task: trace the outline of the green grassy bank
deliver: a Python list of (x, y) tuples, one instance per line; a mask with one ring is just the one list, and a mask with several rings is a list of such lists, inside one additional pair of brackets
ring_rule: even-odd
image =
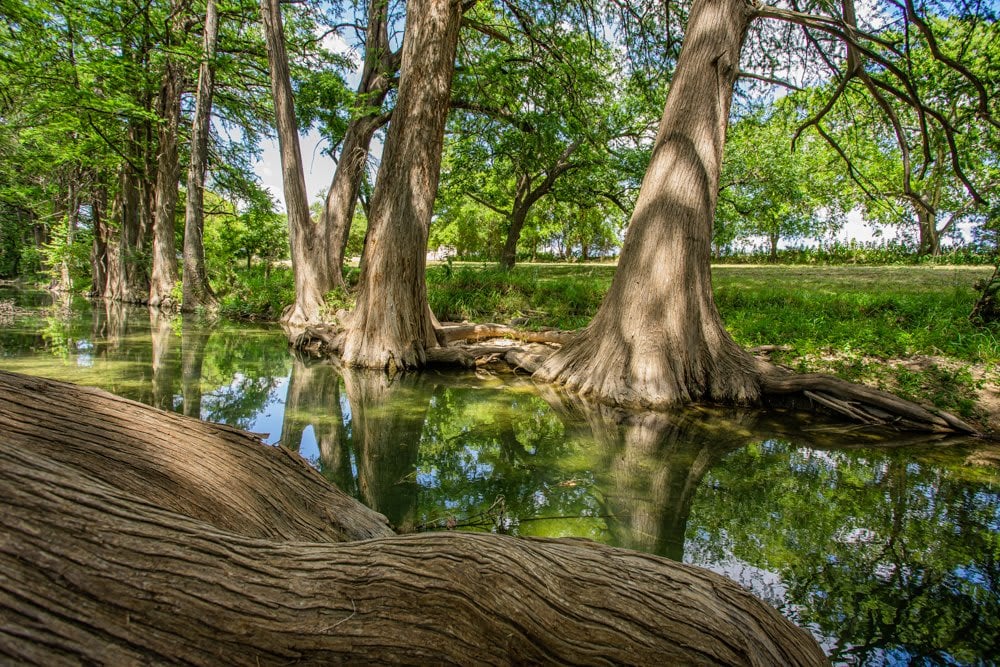
[[(997, 383), (1000, 354), (1000, 326), (976, 326), (967, 319), (978, 295), (971, 285), (993, 270), (984, 266), (887, 266), (721, 265), (713, 267), (716, 301), (728, 329), (738, 342), (748, 347), (770, 345), (786, 347), (772, 356), (775, 361), (800, 371), (821, 371), (880, 387), (985, 422), (1000, 410), (989, 403), (989, 386)], [(507, 273), (490, 264), (453, 262), (430, 265), (427, 275), (429, 301), (441, 321), (512, 322), (533, 329), (548, 327), (576, 329), (587, 325), (608, 289), (616, 267), (610, 264), (522, 264)], [(284, 299), (291, 298), (290, 273), (280, 270), (233, 294), (233, 315), (277, 318)], [(331, 300), (331, 307), (348, 306), (342, 294)]]
[[(722, 265), (713, 267), (716, 301), (727, 327), (736, 340), (746, 346), (778, 345), (788, 348), (774, 354), (773, 360), (800, 371), (821, 371), (864, 382), (983, 421), (990, 419), (991, 405), (983, 402), (984, 388), (996, 378), (1000, 352), (1000, 326), (977, 327), (967, 319), (977, 297), (972, 284), (991, 273), (990, 266), (878, 266)], [(615, 266), (598, 264), (557, 264), (521, 265), (508, 274), (486, 265), (457, 264), (431, 266), (428, 272), (429, 300), (440, 319), (509, 322), (516, 318), (530, 328), (552, 327), (572, 329), (586, 325), (610, 284)]]

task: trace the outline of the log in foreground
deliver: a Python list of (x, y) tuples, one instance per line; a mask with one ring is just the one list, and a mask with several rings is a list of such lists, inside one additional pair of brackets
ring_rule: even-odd
[[(4, 383), (23, 388), (13, 413), (6, 394), (0, 402), (0, 423), (17, 425), (16, 440), (0, 439), (0, 497), (4, 498), (0, 532), (0, 663), (39, 664), (187, 662), (194, 664), (324, 664), (328, 663), (493, 664), (554, 662), (656, 664), (825, 664), (825, 657), (812, 637), (731, 581), (710, 572), (657, 557), (580, 541), (529, 540), (482, 534), (442, 533), (387, 537), (352, 543), (309, 542), (253, 537), (161, 507), (162, 493), (156, 485), (138, 486), (120, 474), (98, 476), (105, 457), (96, 443), (104, 436), (125, 450), (132, 430), (140, 432), (131, 461), (148, 472), (167, 465), (152, 445), (191, 434), (203, 447), (210, 439), (238, 465), (245, 443), (229, 439), (234, 430), (203, 431), (199, 422), (127, 402), (108, 429), (92, 414), (84, 426), (91, 444), (78, 448), (67, 461), (55, 455), (47, 440), (54, 427), (70, 432), (72, 425), (46, 423), (55, 413), (43, 389), (78, 407), (102, 392), (3, 374)], [(269, 515), (278, 535), (302, 521), (298, 505), (280, 504)], [(319, 498), (332, 487), (319, 475), (302, 475), (291, 483)], [(203, 504), (198, 514), (212, 517), (229, 499), (199, 492), (188, 499)], [(177, 489), (192, 475), (192, 487), (201, 488), (196, 463), (171, 471)], [(258, 494), (282, 494), (282, 477), (256, 482)], [(34, 430), (26, 428), (22, 405), (40, 404)]]
[(245, 536), (291, 540), (336, 542), (392, 535), (386, 519), (329, 484), (298, 456), (279, 447), (262, 446), (258, 437), (231, 427), (201, 421), (166, 412), (98, 390), (40, 378), (0, 371), (0, 433), (5, 446), (27, 449), (70, 466), (158, 506), (205, 521), (214, 526)]

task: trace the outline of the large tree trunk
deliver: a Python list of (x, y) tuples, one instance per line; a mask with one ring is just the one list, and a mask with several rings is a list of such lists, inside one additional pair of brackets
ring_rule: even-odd
[(110, 231), (106, 217), (107, 213), (107, 193), (106, 186), (101, 182), (96, 184), (93, 198), (91, 203), (92, 217), (92, 247), (90, 256), (92, 284), (90, 296), (95, 297), (104, 297), (106, 292), (108, 272), (108, 243)]
[(148, 186), (144, 183), (145, 175), (139, 166), (144, 160), (142, 151), (148, 139), (144, 128), (139, 124), (133, 124), (129, 131), (130, 160), (122, 165), (119, 174), (119, 187), (115, 205), (115, 214), (117, 233), (109, 248), (108, 282), (105, 295), (109, 298), (127, 303), (146, 303), (150, 292), (146, 253), (148, 224)]
[(199, 67), (195, 109), (190, 142), (190, 159), (187, 177), (187, 196), (184, 233), (182, 287), (182, 309), (187, 312), (203, 309), (214, 310), (218, 304), (208, 280), (205, 262), (203, 237), (204, 227), (204, 193), (208, 156), (211, 114), (214, 90), (216, 45), (218, 37), (218, 14), (215, 0), (207, 0), (202, 51), (202, 60)]
[(366, 166), (370, 143), (375, 132), (383, 123), (379, 110), (392, 85), (399, 62), (398, 55), (390, 50), (388, 31), (388, 2), (384, 0), (370, 0), (366, 33), (364, 67), (357, 91), (357, 102), (371, 111), (351, 119), (347, 127), (340, 156), (326, 200), (320, 226), (326, 237), (331, 286), (344, 286), (342, 270), (352, 222)]
[[(158, 150), (154, 199), (155, 209), (153, 220), (152, 263), (150, 282), (149, 303), (150, 307), (172, 310), (178, 306), (172, 294), (174, 286), (178, 279), (175, 236), (175, 225), (179, 186), (180, 169), (178, 147), (178, 135), (181, 112), (181, 96), (183, 91), (182, 72), (180, 67), (169, 55), (166, 61), (156, 109), (161, 122), (158, 127)], [(175, 1), (172, 8), (178, 15), (180, 10)]]
[(684, 43), (648, 167), (628, 230), (614, 281), (592, 323), (579, 337), (550, 358), (536, 374), (539, 379), (554, 382), (604, 402), (637, 407), (661, 407), (698, 400), (746, 403), (759, 399), (760, 375), (751, 356), (736, 345), (724, 328), (714, 302), (710, 272), (710, 250), (721, 163), (733, 86), (739, 71), (739, 56), (752, 8), (741, 0), (694, 0)]
[(326, 253), (314, 250), (323, 240), (316, 225), (311, 221), (302, 161), (279, 0), (260, 0), (260, 9), (269, 63), (282, 170), (296, 296), (294, 304), (283, 314), (282, 321), (294, 327), (319, 322), (325, 293), (331, 286)]
[[(15, 439), (0, 441), (0, 574), (0, 661), (21, 664), (121, 663), (258, 664), (402, 663), (407, 664), (508, 664), (567, 663), (817, 665), (827, 662), (815, 640), (731, 581), (707, 571), (652, 556), (576, 541), (526, 540), (487, 534), (437, 533), (332, 544), (347, 535), (319, 530), (321, 502), (304, 512), (292, 499), (330, 497), (334, 490), (312, 470), (242, 434), (67, 385), (0, 373), (0, 421)], [(103, 401), (118, 402), (95, 419), (86, 411)], [(187, 455), (177, 459), (176, 437), (193, 442)], [(176, 482), (173, 494), (164, 493), (159, 483), (166, 477)], [(82, 408), (69, 415), (65, 400), (82, 400)], [(64, 427), (81, 416), (84, 429)], [(143, 468), (144, 475), (128, 475), (133, 465)], [(233, 481), (248, 466), (254, 475)], [(233, 491), (252, 503), (234, 502)], [(219, 512), (237, 523), (228, 528)], [(175, 511), (192, 510), (201, 520)]]
[(389, 129), (372, 203), (367, 242), (356, 304), (348, 325), (342, 357), (348, 365), (394, 370), (424, 366), (427, 348), (437, 345), (427, 300), (425, 278), (427, 238), (439, 179), (441, 156), (462, 8), (458, 0), (416, 0), (408, 5), (398, 99)]

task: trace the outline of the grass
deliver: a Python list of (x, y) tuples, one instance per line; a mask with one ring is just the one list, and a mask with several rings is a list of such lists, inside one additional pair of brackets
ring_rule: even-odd
[[(996, 383), (1000, 361), (1000, 326), (974, 326), (967, 318), (978, 295), (971, 285), (991, 272), (991, 266), (887, 266), (721, 265), (712, 267), (716, 301), (725, 324), (736, 341), (745, 346), (782, 345), (790, 349), (775, 354), (774, 361), (804, 372), (829, 372), (849, 380), (860, 381), (976, 419), (989, 418), (977, 400), (986, 381)], [(533, 329), (549, 327), (571, 330), (587, 325), (609, 287), (616, 267), (611, 264), (521, 264), (508, 273), (486, 263), (432, 263), (427, 272), (428, 296), (432, 308), (441, 321), (510, 322)], [(255, 274), (246, 289), (236, 286), (227, 298), (230, 315), (261, 307), (272, 320), (281, 312), (275, 295), (269, 288), (280, 282), (280, 298), (291, 298), (290, 276), (276, 271), (267, 281)], [(333, 301), (346, 304), (349, 300), (338, 294)]]
[[(995, 380), (1000, 359), (1000, 326), (979, 327), (967, 320), (977, 296), (972, 283), (992, 272), (990, 267), (946, 266), (857, 266), (723, 265), (712, 267), (716, 301), (728, 330), (742, 346), (783, 345), (789, 349), (776, 354), (774, 360), (802, 372), (826, 372), (888, 390), (913, 400), (929, 402), (967, 418), (984, 420), (990, 416), (976, 399), (987, 380)], [(616, 267), (608, 264), (547, 264), (518, 266), (508, 274), (486, 264), (457, 264), (432, 266), (428, 272), (429, 299), (434, 310), (442, 320), (519, 322), (531, 328), (577, 329), (590, 321), (611, 281)]]
[(611, 282), (614, 267), (607, 265), (567, 265), (563, 264), (521, 265), (508, 273), (492, 265), (455, 263), (432, 266), (428, 271), (428, 298), (432, 309), (441, 321), (509, 322), (515, 320), (529, 328), (552, 327), (564, 329), (575, 329), (586, 325), (596, 311)]

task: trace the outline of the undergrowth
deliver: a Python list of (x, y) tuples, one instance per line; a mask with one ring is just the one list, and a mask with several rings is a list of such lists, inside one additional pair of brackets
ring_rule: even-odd
[[(996, 377), (1000, 366), (1000, 325), (976, 326), (967, 318), (978, 295), (971, 285), (989, 273), (989, 267), (881, 266), (755, 266), (714, 266), (715, 299), (729, 332), (743, 346), (780, 345), (788, 348), (775, 356), (775, 361), (805, 372), (829, 372), (850, 380), (864, 382), (918, 401), (928, 401), (965, 417), (976, 418), (975, 398), (985, 376)], [(439, 320), (510, 323), (533, 329), (552, 327), (572, 331), (588, 324), (611, 283), (615, 268), (609, 264), (523, 264), (507, 272), (489, 264), (455, 263), (431, 265), (427, 271), (428, 300)], [(268, 277), (262, 271), (246, 272), (222, 300), (225, 315), (276, 319), (293, 295), (290, 270), (275, 269)], [(339, 292), (328, 297), (329, 310), (351, 306), (351, 294)], [(348, 285), (357, 281), (357, 269), (348, 271)]]
[(232, 281), (219, 293), (220, 313), (225, 316), (236, 319), (266, 320), (273, 321), (279, 319), (285, 306), (294, 302), (294, 286), (291, 268), (280, 266), (271, 267), (269, 271), (262, 265), (256, 265), (249, 269), (243, 268), (234, 269)]

